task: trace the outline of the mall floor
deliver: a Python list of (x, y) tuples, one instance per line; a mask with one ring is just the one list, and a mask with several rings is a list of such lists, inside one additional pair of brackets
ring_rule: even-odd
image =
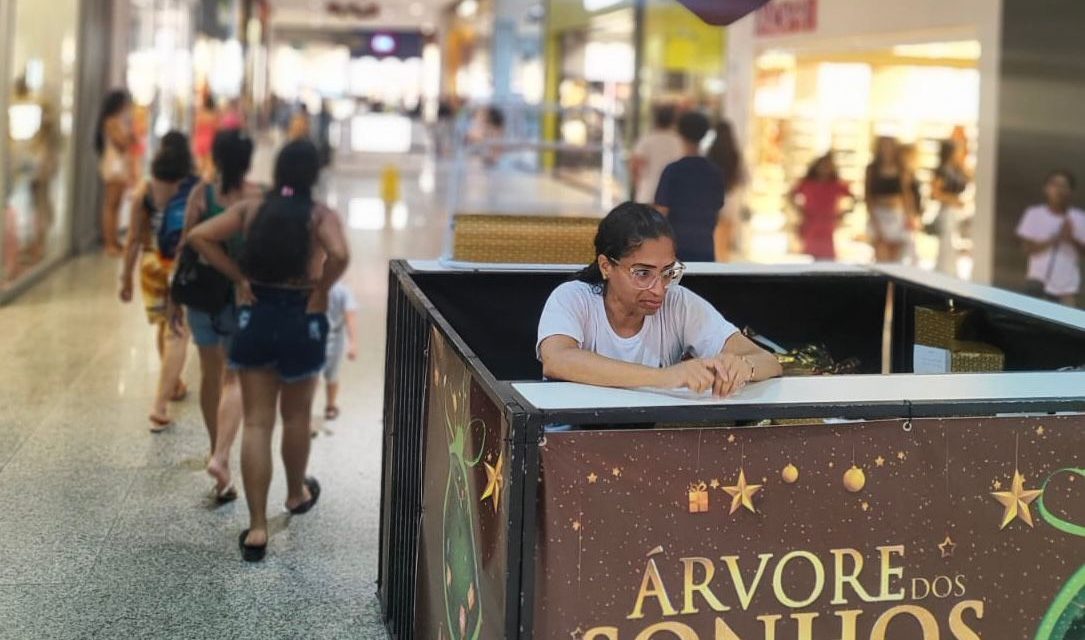
[[(280, 506), (285, 500), (284, 475), (277, 461), (270, 500), (275, 514), (266, 562), (244, 565), (237, 550), (237, 535), (248, 523), (244, 500), (219, 508), (209, 499), (212, 482), (203, 472), (207, 443), (195, 393), (175, 407), (178, 425), (160, 436), (148, 433), (147, 415), (157, 369), (152, 337), (140, 306), (117, 301), (119, 263), (97, 254), (76, 258), (10, 306), (0, 309), (0, 639), (72, 638), (384, 638), (376, 592), (385, 302), (388, 259), (403, 256), (431, 258), (440, 254), (445, 226), (443, 177), (419, 155), (400, 158), (404, 204), (388, 222), (376, 202), (384, 159), (348, 158), (328, 177), (327, 193), (349, 219), (353, 260), (347, 279), (360, 300), (361, 341), (358, 361), (344, 364), (341, 419), (324, 425), (313, 444), (310, 470), (324, 485), (320, 503), (310, 514), (288, 518)], [(198, 387), (198, 366), (192, 351), (185, 377), (191, 390)], [(322, 414), (323, 400), (319, 395), (313, 412)]]

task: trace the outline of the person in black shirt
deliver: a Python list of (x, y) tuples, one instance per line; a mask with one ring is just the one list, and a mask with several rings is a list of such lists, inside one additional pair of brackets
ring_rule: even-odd
[(715, 262), (714, 231), (724, 204), (726, 187), (720, 168), (699, 154), (699, 146), (711, 124), (702, 113), (690, 112), (683, 115), (678, 121), (678, 131), (683, 143), (684, 157), (670, 164), (664, 169), (655, 196), (655, 207), (668, 218), (675, 232), (678, 259), (685, 262)]

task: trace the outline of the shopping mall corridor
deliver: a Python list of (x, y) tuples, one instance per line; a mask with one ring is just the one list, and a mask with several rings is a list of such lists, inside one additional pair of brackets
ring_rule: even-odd
[[(384, 633), (375, 596), (376, 587), (385, 301), (388, 259), (395, 256), (437, 257), (444, 232), (441, 179), (423, 172), (421, 156), (402, 159), (404, 204), (388, 222), (377, 199), (381, 162), (354, 157), (326, 178), (328, 198), (349, 222), (353, 260), (347, 279), (360, 301), (359, 360), (344, 364), (340, 419), (324, 425), (313, 446), (310, 470), (324, 484), (323, 498), (311, 514), (288, 519), (279, 507), (285, 500), (284, 474), (277, 460), (270, 501), (275, 515), (267, 561), (256, 565), (242, 563), (237, 547), (237, 533), (248, 524), (244, 499), (216, 509), (210, 496), (212, 480), (203, 472), (207, 443), (195, 392), (177, 406), (178, 425), (160, 436), (149, 433), (147, 415), (157, 368), (152, 336), (138, 302), (126, 306), (117, 301), (119, 263), (98, 254), (77, 258), (0, 313), (0, 638), (382, 638)], [(191, 390), (198, 387), (198, 364), (191, 350), (185, 378)], [(324, 399), (318, 394), (313, 413), (322, 413)], [(235, 445), (234, 470), (240, 480)]]

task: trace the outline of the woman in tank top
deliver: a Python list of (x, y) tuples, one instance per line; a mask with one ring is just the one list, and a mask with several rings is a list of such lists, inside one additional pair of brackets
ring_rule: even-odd
[[(328, 326), (326, 315), (329, 290), (344, 272), (350, 257), (340, 220), (332, 210), (313, 201), (312, 191), (319, 174), (319, 153), (310, 141), (294, 141), (284, 147), (276, 161), (274, 188), (262, 200), (242, 202), (193, 228), (187, 240), (212, 265), (237, 284), (238, 326), (230, 352), (230, 366), (239, 371), (244, 405), (244, 427), (242, 443), (242, 472), (251, 525), (240, 534), (239, 543), (244, 560), (252, 562), (263, 560), (268, 540), (267, 501), (272, 471), (272, 434), (278, 408), (284, 424), (282, 453), (287, 477), (287, 509), (294, 514), (305, 514), (317, 503), (321, 487), (315, 478), (305, 476), (310, 446), (310, 418), (317, 377), (324, 367)], [(245, 238), (239, 262), (230, 257), (221, 244), (241, 231)]]

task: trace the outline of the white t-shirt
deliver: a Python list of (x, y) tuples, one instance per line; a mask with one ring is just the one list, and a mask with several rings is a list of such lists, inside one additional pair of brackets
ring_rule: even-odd
[(636, 201), (645, 204), (655, 204), (655, 195), (661, 175), (666, 166), (684, 156), (681, 139), (676, 133), (670, 130), (654, 130), (644, 135), (634, 147), (634, 155), (643, 158), (645, 162), (636, 191)]
[[(1045, 283), (1045, 293), (1055, 296), (1075, 294), (1079, 291), (1081, 279), (1079, 262), (1080, 256), (1077, 244), (1068, 240), (1061, 240), (1053, 246), (1043, 251), (1031, 254), (1028, 259), (1027, 279)], [(1037, 205), (1026, 210), (1015, 232), (1020, 238), (1037, 243), (1049, 242), (1060, 234), (1064, 221), (1072, 225), (1072, 234), (1078, 243), (1085, 243), (1085, 211), (1075, 208), (1070, 208), (1065, 216), (1053, 212), (1045, 205)]]
[(346, 312), (358, 310), (358, 304), (352, 291), (341, 281), (333, 285), (329, 291), (328, 306), (326, 314), (329, 324), (329, 331), (334, 333), (342, 329), (345, 324)]
[(662, 307), (656, 314), (646, 316), (640, 333), (628, 338), (619, 337), (607, 319), (603, 296), (595, 292), (591, 284), (575, 281), (562, 284), (550, 294), (540, 319), (536, 352), (540, 360), (539, 347), (545, 339), (555, 335), (564, 335), (575, 339), (581, 348), (612, 359), (653, 367), (665, 367), (679, 363), (687, 352), (694, 357), (711, 357), (720, 353), (728, 339), (739, 330), (725, 319), (712, 305), (698, 295), (679, 285), (669, 287)]

